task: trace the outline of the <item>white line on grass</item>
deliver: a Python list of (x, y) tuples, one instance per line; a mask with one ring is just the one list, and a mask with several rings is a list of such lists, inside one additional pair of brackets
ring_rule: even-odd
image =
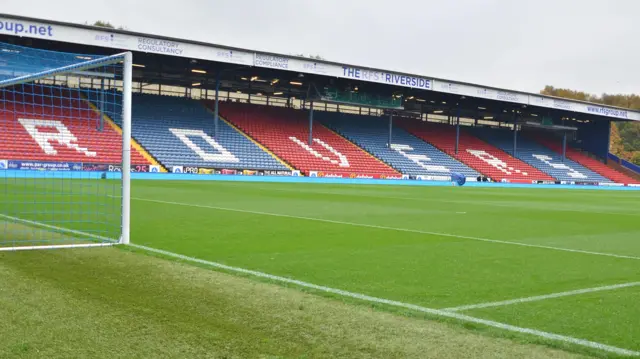
[[(267, 279), (282, 283), (293, 284), (303, 288), (307, 288), (373, 303), (381, 304), (414, 310), (435, 316), (455, 319), (460, 321), (474, 323), (513, 332), (531, 335), (547, 339), (605, 351), (620, 355), (633, 356), (640, 356), (640, 352), (591, 341), (529, 328), (519, 327), (499, 322), (473, 317), (458, 313), (438, 309), (434, 309), (397, 301), (374, 297), (363, 294), (322, 286), (297, 280), (252, 270), (236, 267), (183, 255), (159, 249), (131, 243), (129, 246), (165, 256), (229, 271)], [(65, 232), (84, 235), (100, 239), (106, 238), (93, 234), (13, 217), (0, 214), (0, 216), (28, 223), (40, 225), (44, 227)]]
[(407, 303), (370, 296), (363, 294), (318, 285), (302, 281), (237, 267), (191, 257), (175, 253), (136, 244), (129, 244), (136, 248), (189, 262), (197, 263), (224, 270), (253, 276), (267, 279), (278, 282), (296, 285), (302, 287), (373, 303), (386, 305), (413, 310), (439, 317), (444, 317), (487, 326), (518, 333), (531, 335), (551, 340), (574, 344), (580, 346), (597, 349), (621, 355), (632, 356), (640, 356), (640, 352), (608, 345), (583, 339), (576, 338), (529, 328), (515, 326), (508, 324), (474, 317), (454, 312), (424, 307)]
[(445, 233), (434, 232), (411, 229), (374, 225), (309, 217), (291, 215), (231, 208), (178, 202), (149, 199), (132, 197), (133, 200), (175, 205), (182, 206), (244, 213), (305, 220), (345, 225), (386, 230), (405, 232), (429, 235), (472, 240), (486, 242), (537, 248), (576, 253), (628, 259), (640, 260), (640, 257), (582, 250), (550, 246), (530, 244), (518, 242), (507, 241)]
[[(428, 199), (412, 197), (394, 196), (378, 195), (366, 193), (349, 193), (348, 196), (352, 196), (370, 198), (393, 199), (428, 202), (438, 202), (456, 204), (491, 206), (506, 208), (517, 208), (525, 210), (543, 211), (566, 212), (586, 213), (595, 214), (615, 215), (628, 216), (640, 216), (640, 213), (618, 212), (610, 212), (587, 210), (560, 208), (547, 208), (549, 207), (540, 208), (502, 203), (497, 203), (493, 201), (477, 201), (451, 200), (428, 198)], [(280, 188), (275, 188), (269, 187), (269, 191), (279, 191), (309, 194), (323, 194), (339, 196), (345, 195), (343, 193), (328, 191), (307, 190)]]
[(89, 233), (76, 230), (68, 229), (40, 222), (33, 221), (7, 215), (3, 214), (0, 214), (0, 218), (3, 218), (18, 222), (24, 223), (36, 226), (78, 235), (82, 236), (86, 236), (104, 241), (104, 243), (74, 243), (70, 244), (48, 245), (23, 246), (5, 247), (0, 247), (0, 251), (16, 251), (21, 250), (44, 249), (59, 249), (70, 248), (93, 247), (109, 246), (117, 244), (117, 241), (109, 238)]
[(544, 295), (527, 297), (508, 300), (503, 301), (489, 302), (446, 308), (442, 309), (442, 310), (454, 312), (475, 309), (494, 307), (511, 305), (515, 304), (539, 301), (556, 298), (571, 296), (590, 293), (604, 291), (608, 291), (631, 287), (640, 286), (640, 282), (632, 282), (613, 285), (589, 288), (555, 293)]

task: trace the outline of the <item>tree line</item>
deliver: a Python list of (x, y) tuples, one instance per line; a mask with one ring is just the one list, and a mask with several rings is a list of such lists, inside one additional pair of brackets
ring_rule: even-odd
[[(640, 122), (613, 122), (611, 129), (611, 143), (610, 152), (619, 157), (634, 163), (640, 165)], [(570, 89), (556, 88), (552, 86), (547, 86), (539, 93), (547, 95), (564, 98), (591, 102), (636, 110), (640, 110), (640, 95), (632, 94), (608, 94), (596, 95)]]

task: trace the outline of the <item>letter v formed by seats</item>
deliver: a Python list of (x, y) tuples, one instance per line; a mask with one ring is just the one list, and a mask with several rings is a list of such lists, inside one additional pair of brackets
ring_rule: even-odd
[(337, 156), (338, 160), (332, 159), (328, 156), (324, 156), (308, 145), (292, 135), (289, 139), (300, 146), (316, 158), (320, 158), (325, 161), (335, 164), (341, 167), (350, 167), (349, 161), (346, 156), (341, 153), (328, 144), (318, 138), (314, 138), (313, 141), (326, 149), (331, 153), (336, 156)]

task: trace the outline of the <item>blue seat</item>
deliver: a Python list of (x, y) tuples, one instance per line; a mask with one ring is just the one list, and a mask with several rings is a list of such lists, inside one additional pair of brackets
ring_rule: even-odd
[[(556, 152), (522, 136), (518, 136), (516, 144), (517, 148), (516, 157), (534, 167), (539, 169), (560, 181), (575, 182), (610, 182), (612, 181), (575, 162), (568, 159), (563, 160)], [(474, 128), (470, 130), (477, 136), (508, 153), (513, 156), (513, 131), (505, 129), (483, 128)]]
[(337, 132), (394, 168), (404, 174), (428, 176), (442, 179), (449, 178), (452, 172), (458, 172), (468, 177), (478, 177), (478, 172), (461, 163), (427, 143), (399, 128), (394, 128), (392, 132), (392, 141), (391, 148), (387, 147), (388, 137), (388, 121), (377, 117), (325, 112), (317, 112), (315, 117), (328, 127)]
[[(288, 170), (287, 167), (235, 129), (223, 121), (219, 121), (219, 136), (214, 140), (214, 117), (199, 101), (178, 97), (143, 94), (134, 94), (132, 110), (132, 136), (153, 156), (170, 171), (173, 166), (186, 166), (227, 169), (272, 170)], [(121, 119), (116, 116), (115, 121), (121, 125)]]

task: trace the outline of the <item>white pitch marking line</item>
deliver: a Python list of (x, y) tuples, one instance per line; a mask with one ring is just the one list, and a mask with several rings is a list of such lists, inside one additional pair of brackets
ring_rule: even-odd
[(68, 233), (84, 236), (86, 236), (104, 241), (106, 243), (96, 243), (74, 244), (52, 245), (32, 246), (0, 248), (0, 251), (17, 250), (42, 249), (69, 248), (90, 247), (111, 246), (119, 243), (113, 239), (98, 235), (76, 230), (68, 229), (40, 222), (28, 220), (3, 214), (0, 214), (0, 217), (15, 221), (50, 229), (62, 231)]
[(640, 282), (632, 282), (613, 285), (589, 288), (569, 291), (553, 293), (545, 295), (527, 297), (508, 300), (503, 301), (489, 302), (446, 308), (442, 309), (442, 310), (454, 312), (476, 309), (511, 305), (515, 304), (531, 302), (563, 297), (590, 293), (603, 291), (607, 291), (637, 286), (640, 286)]
[(444, 310), (429, 308), (407, 303), (370, 296), (363, 294), (322, 286), (302, 281), (237, 267), (230, 266), (215, 262), (194, 258), (171, 252), (135, 244), (130, 244), (130, 246), (143, 250), (156, 253), (186, 261), (197, 263), (228, 271), (246, 274), (283, 283), (293, 284), (302, 287), (321, 291), (373, 303), (382, 304), (409, 309), (429, 314), (434, 316), (450, 318), (465, 322), (470, 322), (513, 332), (532, 335), (546, 339), (558, 341), (601, 350), (627, 356), (640, 356), (640, 352), (591, 341), (533, 329), (521, 327), (494, 321), (473, 317), (463, 314)]
[[(462, 314), (438, 309), (434, 309), (406, 303), (366, 295), (318, 285), (297, 280), (242, 268), (230, 266), (215, 262), (204, 260), (141, 245), (130, 243), (129, 246), (143, 250), (182, 260), (201, 264), (233, 272), (246, 274), (279, 282), (292, 284), (312, 289), (374, 303), (382, 304), (410, 309), (436, 316), (450, 318), (466, 322), (474, 323), (523, 334), (527, 334), (550, 340), (558, 341), (596, 349), (627, 356), (640, 356), (640, 352), (608, 345), (601, 343), (523, 327), (519, 327), (499, 322), (477, 318)], [(101, 239), (105, 238), (93, 234), (40, 223), (40, 225), (54, 229), (71, 233), (81, 234)], [(30, 223), (39, 223), (18, 218), (10, 217)]]
[(526, 247), (546, 249), (577, 253), (627, 259), (640, 260), (640, 257), (582, 250), (540, 245), (530, 244), (518, 242), (506, 241), (460, 235), (425, 231), (410, 229), (382, 226), (341, 221), (317, 218), (256, 211), (204, 205), (168, 201), (140, 198), (132, 197), (133, 200), (175, 205), (199, 208), (221, 210), (235, 212), (297, 219), (337, 224), (361, 227), (387, 230), (414, 233), (446, 237), (465, 239), (493, 243), (521, 246)]

